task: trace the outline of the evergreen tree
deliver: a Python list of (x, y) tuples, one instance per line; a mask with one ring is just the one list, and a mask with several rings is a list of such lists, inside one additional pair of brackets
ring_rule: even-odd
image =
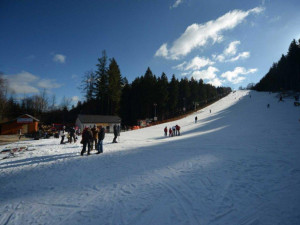
[(157, 85), (157, 97), (156, 101), (157, 105), (158, 112), (157, 110), (157, 115), (159, 115), (164, 119), (168, 109), (167, 110), (167, 105), (169, 97), (168, 86), (168, 79), (165, 73), (162, 73), (161, 77), (158, 78)]
[(173, 73), (171, 80), (171, 82), (169, 84), (169, 100), (168, 102), (170, 113), (174, 115), (175, 112), (177, 108), (179, 93), (179, 83), (177, 79), (176, 79), (174, 74)]
[(80, 88), (84, 94), (85, 97), (87, 101), (94, 99), (95, 95), (95, 74), (93, 70), (92, 70), (85, 72)]
[(106, 50), (102, 51), (102, 57), (100, 58), (98, 58), (97, 70), (96, 71), (96, 85), (95, 89), (96, 89), (95, 93), (98, 107), (99, 107), (101, 115), (102, 114), (108, 114), (109, 103), (108, 90), (108, 76), (107, 59)]
[(289, 47), (287, 55), (282, 55), (280, 59), (277, 63), (273, 63), (267, 74), (260, 80), (260, 82), (255, 85), (254, 89), (260, 91), (282, 91), (289, 90), (300, 91), (300, 43), (294, 39), (291, 43)]
[(122, 90), (121, 84), (122, 78), (120, 70), (118, 65), (115, 59), (113, 57), (110, 61), (110, 63), (108, 71), (108, 92), (110, 107), (110, 114), (113, 115), (117, 115), (119, 111), (120, 107), (121, 94)]

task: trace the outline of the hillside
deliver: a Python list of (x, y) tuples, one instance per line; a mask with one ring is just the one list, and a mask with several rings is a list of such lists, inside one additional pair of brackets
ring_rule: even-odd
[[(60, 145), (58, 139), (53, 139), (34, 141), (22, 141), (14, 145), (29, 146), (29, 151), (22, 152), (11, 158), (0, 160), (0, 224), (131, 224), (162, 224), (166, 225), (187, 224), (223, 224), (242, 224), (246, 225), (263, 224), (300, 224), (300, 121), (300, 107), (293, 107), (293, 99), (286, 99), (280, 103), (274, 94), (244, 91), (238, 91), (229, 95), (210, 106), (180, 120), (143, 129), (121, 133), (118, 144), (110, 144), (113, 138), (111, 134), (107, 134), (104, 143), (104, 153), (99, 155), (80, 156), (81, 147), (80, 143)], [(163, 128), (173, 126), (177, 124), (181, 126), (181, 136), (171, 137), (163, 137)], [(194, 123), (194, 116), (198, 116), (198, 123)], [(0, 146), (0, 150), (13, 145)]]

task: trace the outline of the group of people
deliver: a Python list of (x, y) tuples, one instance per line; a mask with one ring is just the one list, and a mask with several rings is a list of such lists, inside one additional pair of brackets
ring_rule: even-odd
[(61, 141), (60, 144), (65, 144), (64, 139), (65, 139), (65, 135), (66, 137), (67, 135), (68, 143), (72, 143), (73, 140), (75, 144), (77, 140), (79, 135), (80, 135), (80, 129), (75, 129), (75, 127), (72, 127), (67, 130), (65, 126), (63, 126), (62, 130), (60, 130)]
[[(82, 143), (83, 145), (83, 149), (82, 147), (81, 155), (83, 155), (86, 151), (88, 155), (90, 155), (90, 151), (94, 149), (97, 150), (97, 154), (103, 153), (103, 141), (105, 137), (105, 128), (101, 126), (98, 126), (98, 128), (95, 124), (93, 127), (85, 127), (82, 132), (82, 133), (80, 133), (80, 129), (75, 129), (75, 127), (68, 128), (67, 130), (65, 126), (60, 130), (59, 134), (61, 138), (60, 144), (64, 144), (67, 142), (64, 142), (66, 135), (70, 144), (73, 140), (75, 144), (77, 139), (77, 136), (82, 135), (81, 145)], [(116, 124), (113, 127), (114, 136), (113, 143), (117, 143), (117, 137), (120, 136), (120, 126)]]
[(105, 137), (105, 128), (101, 126), (98, 127), (97, 128), (95, 124), (93, 128), (87, 127), (85, 127), (82, 133), (82, 138), (81, 142), (83, 145), (82, 151), (81, 152), (81, 156), (86, 152), (86, 148), (88, 148), (87, 151), (87, 155), (90, 155), (90, 151), (94, 149), (97, 150), (97, 154), (103, 153), (103, 141)]
[(164, 128), (164, 132), (165, 136), (168, 136), (168, 132), (169, 130), (169, 137), (178, 136), (180, 136), (180, 126), (178, 125), (174, 125), (176, 126), (170, 127), (168, 130), (167, 126)]

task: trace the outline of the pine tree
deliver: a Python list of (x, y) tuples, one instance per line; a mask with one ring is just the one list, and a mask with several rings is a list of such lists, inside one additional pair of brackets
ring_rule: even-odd
[(168, 103), (171, 116), (174, 115), (175, 112), (177, 107), (178, 102), (179, 90), (179, 83), (177, 79), (176, 80), (174, 73), (171, 79), (171, 82), (169, 84), (169, 99)]
[(122, 78), (120, 70), (118, 65), (115, 59), (113, 57), (110, 61), (110, 63), (108, 71), (108, 93), (110, 104), (110, 114), (112, 115), (116, 115), (119, 113), (121, 96), (122, 90), (121, 84)]
[(91, 70), (84, 73), (83, 79), (81, 83), (80, 89), (81, 89), (87, 101), (94, 99), (95, 95), (95, 74), (93, 70)]
[(163, 120), (168, 110), (167, 107), (167, 103), (169, 98), (168, 85), (168, 79), (165, 73), (162, 73), (161, 77), (158, 78), (157, 85), (157, 97), (156, 101), (157, 105), (158, 112), (157, 110), (157, 115), (161, 115)]
[(96, 88), (95, 86), (96, 92), (96, 99), (99, 104), (100, 112), (102, 114), (107, 114), (108, 112), (109, 103), (108, 90), (108, 78), (107, 57), (105, 49), (103, 52), (102, 50), (102, 57), (97, 59), (99, 60), (98, 61), (96, 73)]

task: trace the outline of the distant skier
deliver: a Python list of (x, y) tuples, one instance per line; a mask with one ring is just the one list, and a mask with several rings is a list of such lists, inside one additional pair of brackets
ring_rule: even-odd
[(176, 129), (174, 125), (172, 128), (172, 132), (173, 136), (176, 136)]
[(198, 119), (196, 115), (195, 119), (195, 123), (197, 123), (197, 119)]
[(167, 125), (164, 129), (165, 136), (167, 136), (167, 131), (168, 133)]
[(103, 152), (103, 141), (105, 137), (105, 131), (104, 127), (100, 126), (100, 130), (98, 134), (98, 143), (97, 148), (98, 152), (96, 154), (104, 153)]
[(90, 155), (91, 146), (91, 142), (93, 137), (92, 138), (92, 133), (90, 129), (91, 128), (85, 128), (82, 133), (82, 139), (81, 143), (83, 144), (83, 148), (81, 152), (81, 157), (86, 151), (86, 146), (88, 146), (88, 150), (87, 155)]

